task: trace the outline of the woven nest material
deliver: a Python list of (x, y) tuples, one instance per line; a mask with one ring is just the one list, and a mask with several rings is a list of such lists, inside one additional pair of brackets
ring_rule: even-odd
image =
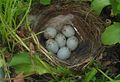
[[(100, 19), (100, 18), (94, 15), (89, 9), (86, 5), (83, 4), (79, 5), (75, 4), (71, 3), (73, 4), (66, 4), (58, 8), (54, 5), (49, 7), (45, 7), (37, 6), (32, 8), (30, 15), (31, 20), (30, 20), (32, 24), (31, 25), (33, 31), (38, 32), (43, 31), (46, 27), (46, 26), (51, 24), (51, 22), (55, 17), (60, 16), (68, 16), (69, 18), (64, 21), (60, 23), (59, 24), (59, 20), (55, 21), (52, 22), (53, 23), (58, 23), (58, 25), (54, 24), (57, 26), (61, 25), (60, 27), (65, 24), (69, 24), (73, 26), (76, 32), (76, 35), (79, 40), (79, 44), (76, 50), (73, 52), (72, 53), (70, 58), (66, 60), (61, 60), (54, 56), (52, 58), (54, 61), (55, 62), (48, 60), (50, 63), (55, 65), (60, 64), (68, 66), (68, 67), (77, 69), (82, 67), (86, 65), (90, 60), (90, 59), (95, 57), (102, 53), (102, 47), (100, 39), (101, 35), (101, 32), (103, 28), (103, 23)], [(43, 46), (45, 49), (45, 42), (42, 33), (39, 37), (40, 42)], [(34, 18), (36, 19), (31, 19)]]

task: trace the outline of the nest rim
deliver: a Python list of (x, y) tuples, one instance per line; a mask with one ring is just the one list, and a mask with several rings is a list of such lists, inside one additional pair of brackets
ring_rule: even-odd
[[(88, 20), (89, 16), (93, 18), (94, 21), (91, 22), (99, 22), (94, 26), (95, 28), (95, 30), (91, 32), (93, 32), (93, 36), (95, 36), (91, 38), (93, 39), (90, 39), (91, 43), (91, 46), (89, 47), (93, 48), (91, 49), (90, 50), (91, 53), (87, 54), (89, 55), (87, 56), (83, 59), (83, 61), (71, 65), (71, 63), (69, 63), (63, 60), (61, 60), (55, 56), (54, 55), (50, 55), (48, 56), (52, 59), (50, 61), (47, 57), (47, 61), (52, 65), (64, 65), (70, 68), (81, 69), (81, 67), (85, 67), (91, 59), (95, 58), (92, 56), (95, 56), (96, 54), (96, 56), (103, 52), (103, 48), (100, 40), (101, 33), (103, 29), (104, 24), (100, 18), (99, 18), (94, 14), (93, 14), (91, 10), (89, 12), (88, 10), (89, 8), (82, 9), (82, 5), (71, 4), (67, 5), (69, 4), (66, 4), (62, 5), (61, 11), (60, 9), (58, 12), (57, 8), (56, 8), (52, 6), (48, 7), (49, 8), (45, 10), (40, 12), (42, 14), (41, 18), (43, 15), (44, 17), (39, 19), (39, 21), (45, 17), (46, 17), (47, 20), (49, 17), (47, 18), (46, 16), (54, 17), (60, 15), (61, 14), (65, 15), (69, 13), (64, 13), (64, 11), (71, 12), (71, 11), (77, 15), (79, 16), (80, 14), (81, 18), (88, 28), (91, 28), (91, 26), (89, 26)], [(74, 10), (74, 12), (73, 12), (71, 7), (78, 7), (78, 10)], [(47, 54), (52, 54), (48, 52), (44, 47), (43, 45), (43, 47), (46, 51)], [(39, 27), (40, 25), (39, 23), (37, 26), (37, 29), (40, 28), (42, 27)], [(89, 37), (87, 37), (87, 40), (84, 41), (89, 42)], [(54, 12), (56, 13), (51, 14), (55, 16), (48, 15), (51, 13)], [(70, 8), (70, 11), (67, 11), (66, 8)], [(81, 34), (82, 32), (81, 33), (79, 32), (78, 34), (78, 31), (75, 30), (78, 35), (79, 35), (79, 33)], [(41, 25), (43, 28), (45, 23), (41, 24)], [(32, 30), (36, 32), (36, 29), (35, 28)], [(96, 26), (97, 26), (100, 25), (100, 27), (95, 27)], [(93, 40), (94, 37), (96, 38), (97, 39)], [(75, 26), (74, 30), (75, 28), (77, 29), (75, 25), (74, 28)], [(83, 37), (82, 35), (80, 38)], [(98, 31), (95, 31), (96, 29)], [(94, 50), (96, 48), (98, 49)], [(82, 17), (83, 15), (83, 19)], [(84, 30), (86, 30), (85, 28)], [(56, 14), (57, 12), (57, 15)], [(89, 33), (88, 34), (89, 36)]]

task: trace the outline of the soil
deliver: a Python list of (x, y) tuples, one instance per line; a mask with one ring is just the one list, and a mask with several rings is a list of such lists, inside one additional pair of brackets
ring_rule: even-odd
[(120, 69), (119, 71), (120, 67), (120, 44), (118, 44), (108, 47), (106, 47), (105, 52), (106, 55), (104, 55), (102, 60), (103, 62), (102, 61), (103, 65), (104, 70), (109, 70), (110, 74), (110, 76), (114, 77), (115, 76), (119, 74), (120, 74)]

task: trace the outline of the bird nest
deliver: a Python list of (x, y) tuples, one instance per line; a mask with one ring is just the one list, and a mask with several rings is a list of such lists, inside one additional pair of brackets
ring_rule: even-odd
[[(77, 69), (86, 66), (91, 59), (92, 58), (94, 58), (102, 53), (102, 47), (100, 39), (101, 35), (101, 31), (103, 30), (103, 23), (100, 19), (100, 18), (93, 14), (87, 6), (83, 4), (77, 5), (79, 4), (75, 4), (71, 3), (73, 4), (65, 4), (59, 7), (54, 5), (48, 7), (44, 7), (37, 5), (33, 7), (29, 16), (31, 27), (34, 32), (40, 32), (44, 30), (47, 26), (52, 25), (55, 27), (58, 27), (55, 29), (61, 29), (62, 26), (66, 24), (67, 24), (71, 25), (74, 29), (75, 30), (75, 34), (79, 40), (79, 43), (76, 50), (72, 52), (71, 57), (66, 60), (60, 60), (60, 59), (55, 56), (57, 55), (52, 55), (48, 54), (50, 58), (50, 60), (48, 57), (44, 57), (46, 58), (45, 60), (49, 63), (53, 65), (59, 65), (59, 64), (67, 66), (67, 67)], [(41, 34), (38, 36), (40, 43), (44, 49), (46, 49), (45, 44), (45, 40), (43, 34)]]

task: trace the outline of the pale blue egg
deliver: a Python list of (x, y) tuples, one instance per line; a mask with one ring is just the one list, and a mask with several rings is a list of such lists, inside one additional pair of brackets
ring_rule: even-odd
[(55, 38), (56, 34), (57, 34), (57, 30), (56, 29), (52, 27), (47, 27), (49, 28), (46, 28), (44, 33), (44, 37), (47, 39)]
[(62, 34), (60, 33), (56, 35), (55, 40), (58, 44), (60, 46), (58, 47), (62, 47), (65, 46), (66, 42), (66, 37)]
[(67, 41), (67, 47), (72, 51), (76, 49), (78, 45), (78, 41), (77, 37), (73, 36), (72, 36), (68, 38)]
[(47, 50), (53, 53), (57, 53), (57, 52), (59, 48), (59, 47), (56, 41), (52, 39), (50, 39), (46, 41), (46, 46)]
[(66, 37), (70, 37), (74, 35), (75, 35), (75, 31), (71, 25), (65, 25), (62, 30), (62, 32)]
[(70, 48), (65, 47), (61, 47), (63, 48), (60, 48), (57, 54), (57, 57), (60, 59), (65, 60), (69, 58), (71, 53), (72, 52), (68, 49)]

